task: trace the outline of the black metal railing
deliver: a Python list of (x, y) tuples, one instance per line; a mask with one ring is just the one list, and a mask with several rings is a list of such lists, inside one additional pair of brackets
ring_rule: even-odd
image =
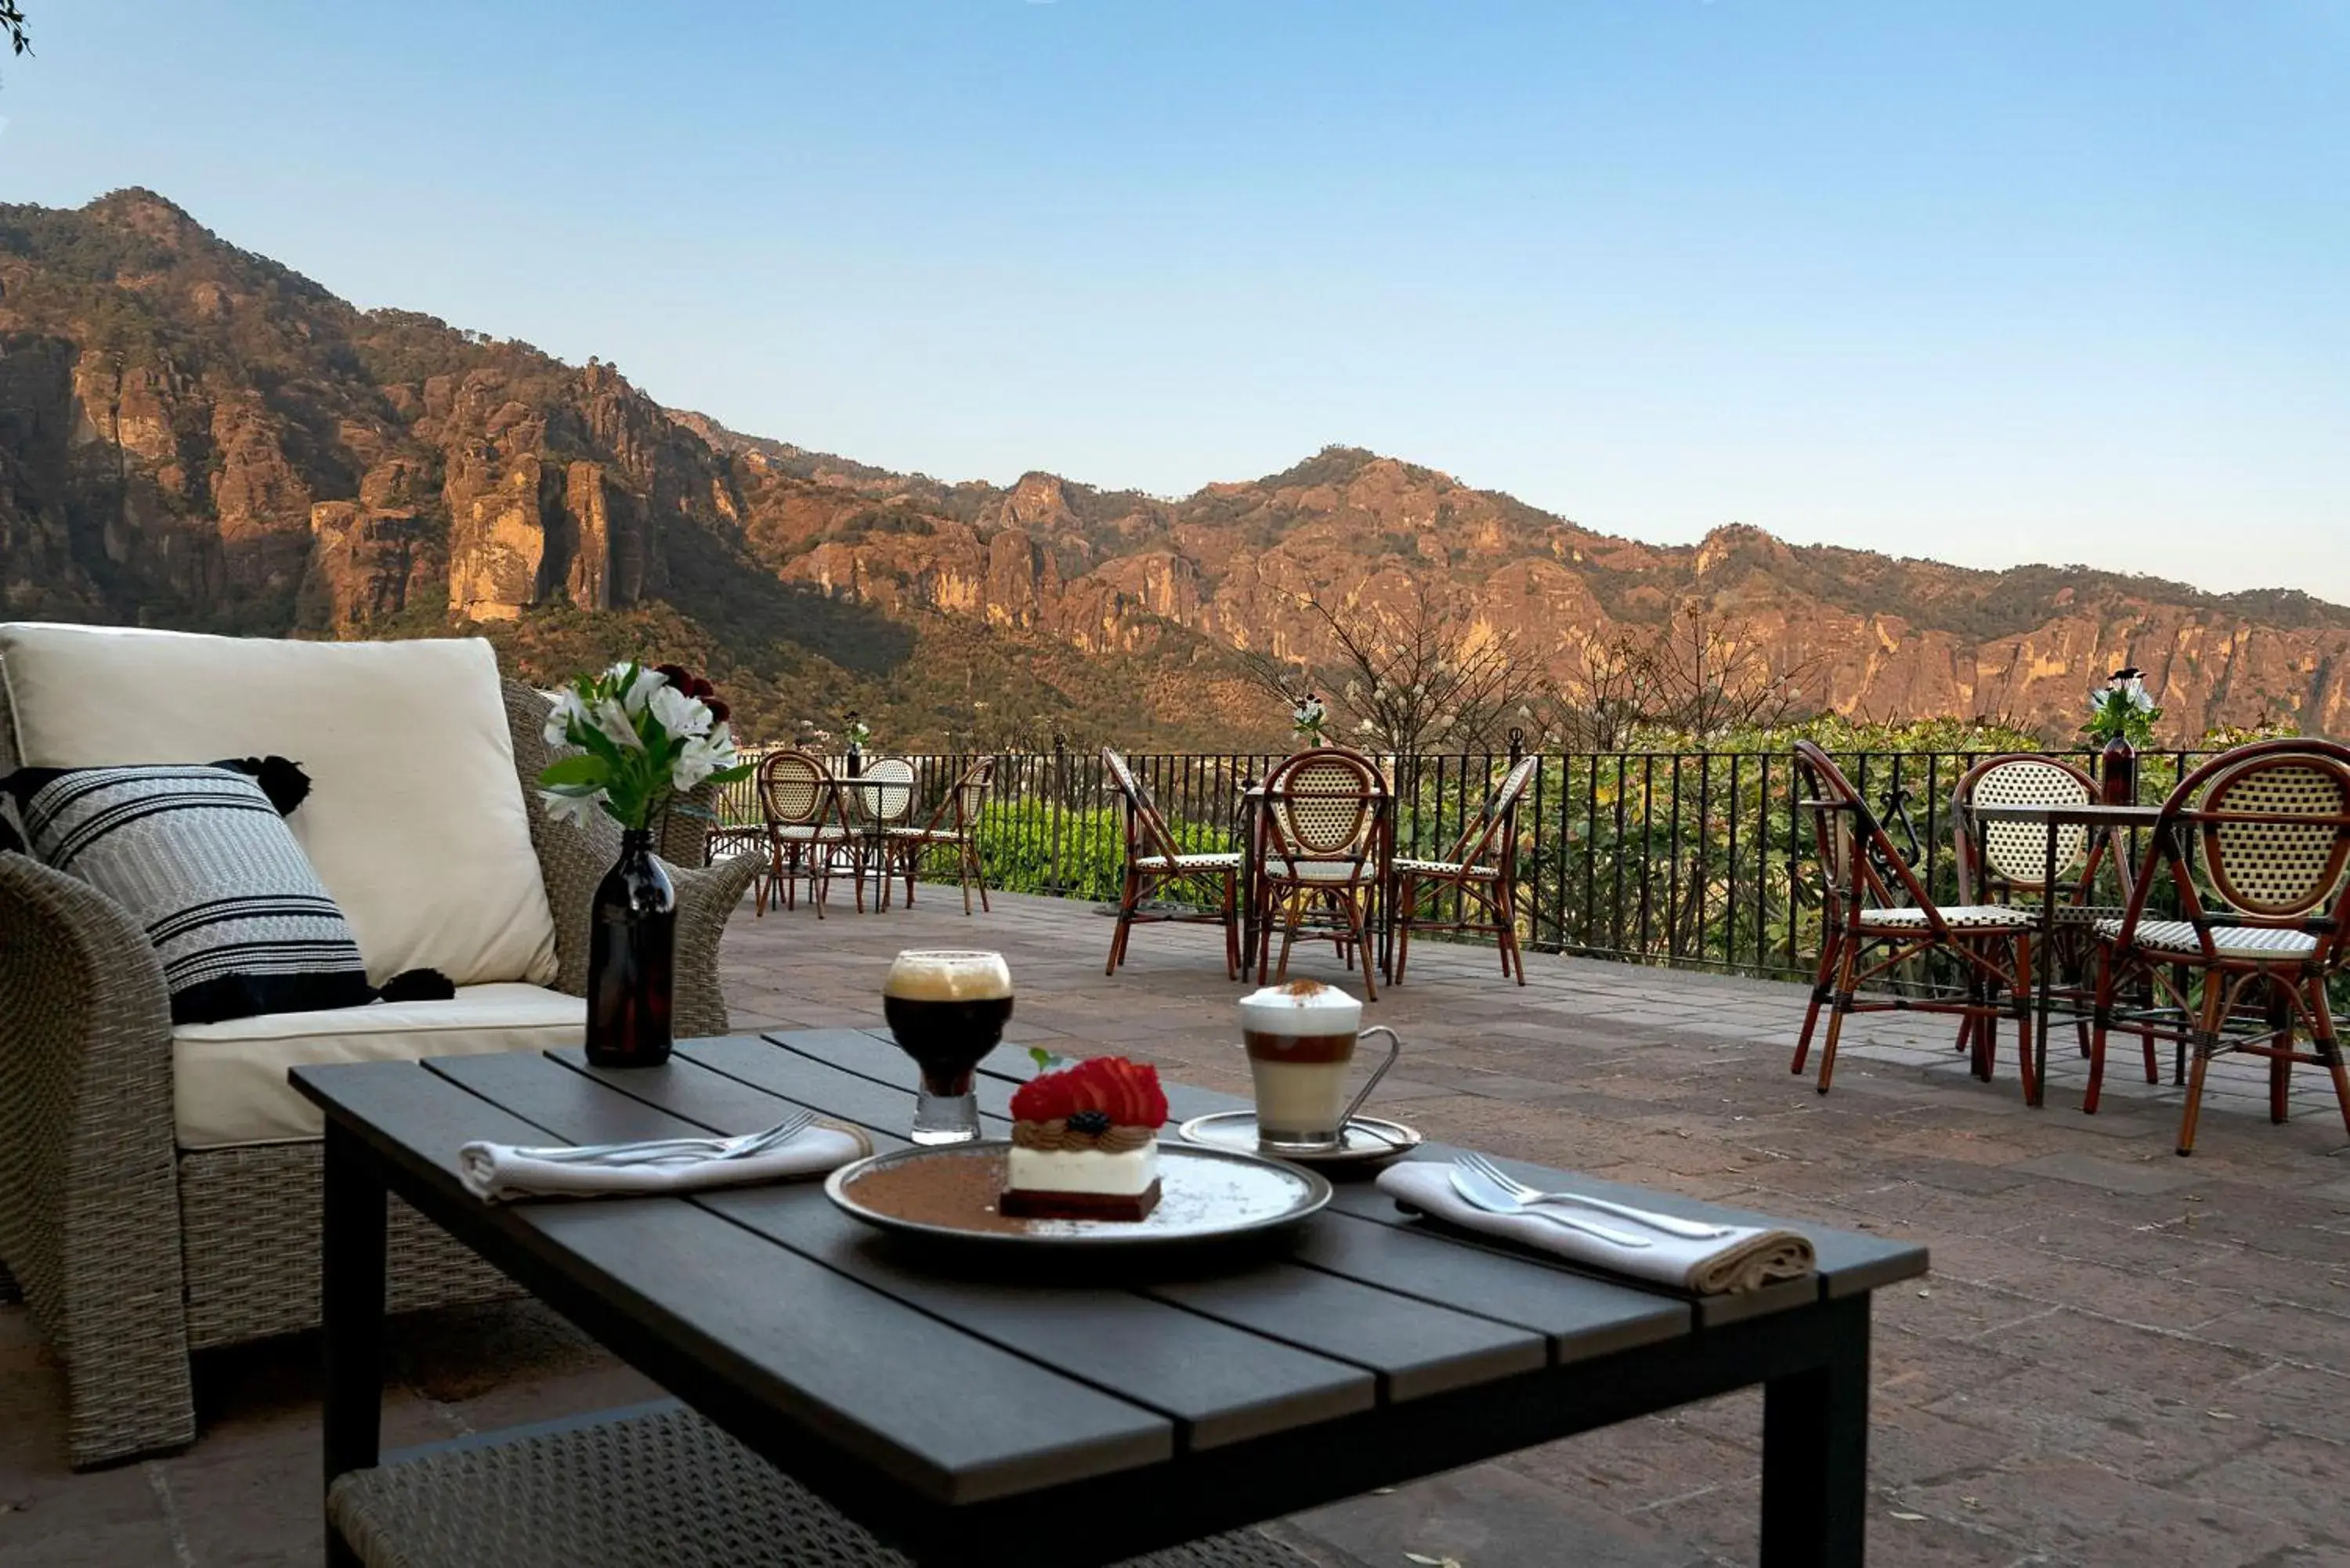
[[(1528, 948), (1544, 950), (1768, 975), (1807, 974), (1817, 951), (1819, 911), (1812, 837), (1792, 756), (1784, 751), (1625, 751), (1543, 755), (1518, 812), (1515, 859), (1521, 938)], [(1051, 752), (999, 754), (979, 842), (991, 887), (1098, 900), (1117, 897), (1123, 857), (1118, 796), (1097, 756), (1058, 745)], [(1938, 900), (1958, 898), (1950, 802), (1958, 779), (1987, 753), (1866, 751), (1835, 757)], [(1127, 754), (1185, 850), (1235, 849), (1243, 789), (1282, 759), (1274, 753)], [(1489, 751), (1381, 759), (1396, 788), (1399, 856), (1442, 857), (1475, 817), (1513, 754)], [(925, 820), (973, 756), (907, 755), (918, 774), (913, 819)], [(2142, 753), (2138, 798), (2156, 802), (2202, 752)], [(756, 794), (746, 780), (722, 793), (722, 820), (757, 822)]]

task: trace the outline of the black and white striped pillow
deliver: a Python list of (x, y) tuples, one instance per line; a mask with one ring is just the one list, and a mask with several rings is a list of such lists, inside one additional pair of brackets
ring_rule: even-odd
[(353, 932), (283, 819), (308, 791), (296, 765), (275, 757), (210, 764), (20, 770), (6, 779), (36, 858), (90, 883), (137, 919), (160, 952), (174, 1023), (205, 1023), (259, 1014), (359, 1005), (375, 1000)]

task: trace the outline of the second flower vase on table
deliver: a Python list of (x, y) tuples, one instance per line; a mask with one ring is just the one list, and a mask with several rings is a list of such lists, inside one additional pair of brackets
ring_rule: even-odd
[(2101, 803), (2108, 805), (2132, 805), (2136, 803), (2137, 773), (2137, 753), (2132, 742), (2125, 737), (2116, 736), (2107, 741), (2099, 754), (2099, 778)]

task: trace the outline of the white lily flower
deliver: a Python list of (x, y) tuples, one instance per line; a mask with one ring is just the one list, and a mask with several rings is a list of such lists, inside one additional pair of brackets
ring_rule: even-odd
[(736, 764), (737, 759), (736, 746), (731, 730), (731, 723), (723, 722), (713, 725), (709, 732), (706, 742), (713, 754), (721, 758), (720, 767), (730, 767)]
[(642, 750), (642, 742), (621, 702), (607, 697), (597, 704), (591, 715), (596, 727), (616, 744), (624, 749)]
[(566, 688), (557, 697), (547, 717), (544, 731), (544, 738), (549, 746), (567, 745), (572, 743), (569, 735), (570, 726), (575, 720), (583, 723), (590, 722), (588, 711), (575, 691)]
[(667, 678), (650, 668), (640, 668), (636, 679), (621, 696), (627, 712), (632, 718), (643, 713), (654, 694), (670, 686)]
[(675, 789), (681, 793), (691, 791), (724, 764), (716, 750), (705, 737), (696, 735), (688, 737), (681, 752), (672, 765), (671, 782)]
[(601, 799), (601, 792), (576, 794), (543, 789), (541, 798), (549, 815), (556, 820), (580, 826), (586, 826), (596, 816)]
[(706, 734), (712, 722), (709, 709), (702, 700), (691, 696), (665, 681), (650, 694), (649, 705), (655, 719), (671, 737)]

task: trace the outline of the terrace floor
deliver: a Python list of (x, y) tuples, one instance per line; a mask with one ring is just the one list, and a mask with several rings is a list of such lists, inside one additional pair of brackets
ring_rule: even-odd
[[(1623, 1179), (1930, 1243), (1933, 1275), (1878, 1296), (1872, 1450), (1872, 1560), (1895, 1564), (2310, 1565), (2350, 1559), (2350, 1142), (2311, 1070), (2291, 1124), (2267, 1123), (2262, 1076), (2226, 1071), (2191, 1160), (2172, 1155), (2176, 1092), (2132, 1083), (2118, 1055), (2101, 1114), (2078, 1114), (2082, 1064), (2061, 1036), (2048, 1106), (2022, 1106), (2010, 1058), (1991, 1085), (1968, 1078), (1944, 1021), (1885, 1014), (1857, 1023), (1827, 1098), (1785, 1070), (1804, 992), (1794, 987), (1535, 955), (1525, 989), (1501, 984), (1489, 951), (1426, 945), (1375, 1011), (1408, 1044), (1379, 1105), (1434, 1136)], [(203, 1365), (205, 1434), (187, 1454), (78, 1478), (61, 1469), (57, 1386), (19, 1307), (0, 1306), (0, 1563), (200, 1568), (317, 1562), (315, 1344), (298, 1339), (216, 1355)], [(1278, 1523), (1275, 1533), (1331, 1568), (1394, 1568), (1410, 1552), (1473, 1568), (1752, 1563), (1759, 1469), (1759, 1397), (1712, 1401)], [(1245, 1091), (1213, 929), (1149, 927), (1116, 981), (1099, 972), (1111, 927), (1087, 905), (1012, 897), (968, 922), (951, 897), (928, 891), (915, 912), (741, 915), (727, 939), (729, 985), (739, 1027), (868, 1023), (887, 958), (901, 946), (985, 943), (1008, 953), (1021, 991), (1014, 1033), (1074, 1054), (1116, 1048), (1206, 1085)], [(517, 1306), (422, 1316), (402, 1325), (387, 1440), (411, 1442), (635, 1401), (652, 1391), (546, 1312)], [(1343, 979), (1326, 946), (1302, 957), (1298, 971)]]

